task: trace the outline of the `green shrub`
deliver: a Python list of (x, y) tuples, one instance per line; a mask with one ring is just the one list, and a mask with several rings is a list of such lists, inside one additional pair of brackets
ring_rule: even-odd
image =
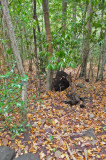
[(19, 134), (17, 133), (24, 131), (26, 122), (26, 119), (22, 117), (24, 116), (22, 115), (26, 114), (26, 110), (24, 102), (22, 100), (22, 94), (21, 96), (23, 82), (23, 78), (19, 76), (20, 75), (14, 73), (14, 69), (12, 67), (12, 70), (4, 75), (0, 75), (0, 79), (1, 83), (0, 88), (0, 113), (1, 119), (0, 117), (2, 124), (2, 128), (5, 129), (9, 129), (12, 133), (16, 134), (15, 133)]

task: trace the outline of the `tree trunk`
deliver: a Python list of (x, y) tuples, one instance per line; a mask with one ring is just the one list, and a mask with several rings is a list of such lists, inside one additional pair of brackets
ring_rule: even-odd
[[(7, 37), (5, 37), (5, 28), (6, 28), (4, 20), (3, 11), (1, 9), (0, 14), (0, 22), (1, 26), (0, 31), (0, 36), (1, 38), (0, 42), (1, 44), (1, 40), (6, 38), (7, 40)], [(2, 44), (3, 51), (3, 55), (7, 66), (9, 66), (7, 59), (7, 56), (5, 52), (5, 46), (7, 46)], [(1, 5), (1, 4), (0, 3), (0, 5)], [(6, 33), (7, 33), (7, 32), (6, 31)]]
[[(3, 47), (0, 43), (0, 74), (4, 74), (5, 72), (5, 59)], [(0, 12), (0, 22), (1, 26), (0, 31), (0, 37), (3, 37), (3, 24), (2, 26), (3, 14), (1, 10)], [(1, 44), (1, 39), (0, 42)], [(1, 4), (0, 3), (0, 5), (1, 5)]]
[(67, 17), (66, 19), (67, 9), (67, 0), (62, 0), (62, 29), (63, 33), (65, 33), (66, 27), (66, 21)]
[(1, 73), (0, 74), (3, 73), (4, 75), (5, 72), (5, 68), (6, 70), (5, 65), (5, 58), (3, 52), (3, 48), (1, 44), (0, 45), (0, 69)]
[[(51, 38), (52, 40), (50, 25), (49, 17), (49, 13), (48, 0), (43, 0), (43, 10), (44, 16), (45, 26), (47, 39), (48, 45), (48, 51), (50, 54), (50, 56), (52, 56), (53, 50), (51, 43)], [(47, 83), (46, 88), (47, 90), (51, 90), (52, 78), (53, 73), (52, 70), (48, 70), (47, 77)]]
[(80, 77), (85, 77), (86, 79), (86, 71), (88, 58), (90, 47), (90, 42), (91, 28), (92, 27), (91, 24), (92, 18), (91, 20), (92, 7), (92, 3), (91, 5), (92, 0), (90, 0), (89, 3), (88, 7), (87, 22), (87, 29), (85, 37), (84, 35), (83, 47), (84, 45), (83, 50), (83, 57), (81, 69)]
[[(8, 5), (6, 0), (1, 0), (1, 3), (3, 7), (3, 12), (6, 22), (9, 34), (9, 38), (10, 38), (11, 45), (13, 52), (13, 53), (15, 57), (15, 59), (17, 63), (18, 70), (20, 74), (20, 75), (24, 77), (25, 75), (24, 69), (22, 63), (21, 57), (20, 56), (18, 47), (14, 32), (13, 23), (12, 25), (11, 18), (9, 12)], [(26, 82), (23, 82), (22, 93), (22, 100), (25, 101), (27, 97), (27, 86)]]
[[(40, 91), (40, 85), (41, 83), (39, 71), (38, 59), (37, 54), (37, 50), (36, 37), (36, 28), (33, 28), (34, 41), (35, 53), (35, 61), (37, 74), (39, 80), (38, 89), (39, 93)], [(34, 2), (34, 16), (33, 17), (35, 21), (36, 19), (36, 0), (32, 1)]]
[[(104, 38), (104, 44), (100, 44), (100, 50), (101, 54), (100, 52), (101, 56), (101, 68), (99, 76), (100, 81), (101, 80), (103, 80), (103, 74), (104, 66), (106, 63), (106, 52), (104, 52), (105, 43), (106, 39), (103, 37), (103, 30), (101, 26), (100, 39), (102, 40)], [(101, 25), (103, 23), (104, 9), (104, 0), (102, 0), (101, 4), (102, 3), (101, 5), (102, 7), (101, 22)]]
[[(20, 39), (21, 37), (21, 55), (23, 55), (24, 51), (24, 46), (23, 35), (22, 37), (23, 33), (23, 29), (21, 28), (20, 32), (21, 31)], [(24, 59), (24, 57), (22, 57), (23, 59)], [(24, 60), (23, 60), (23, 61), (24, 61)]]
[[(35, 19), (37, 23), (37, 29), (39, 33), (39, 42), (42, 42), (41, 41), (41, 32), (39, 23), (37, 15), (37, 12), (35, 15)], [(40, 63), (40, 70), (43, 72), (45, 72), (45, 67), (43, 59), (43, 57), (39, 57)], [(39, 52), (43, 51), (42, 50), (42, 45), (43, 44), (39, 43), (38, 47), (39, 45)]]
[(6, 22), (9, 33), (9, 37), (11, 42), (11, 46), (16, 60), (17, 62), (18, 72), (19, 70), (20, 75), (24, 75), (25, 73), (24, 74), (24, 69), (22, 65), (22, 62), (19, 52), (16, 40), (14, 33), (14, 30), (11, 20), (8, 8), (8, 5), (6, 0), (1, 0), (1, 3), (3, 7), (3, 13), (5, 17)]
[(90, 65), (87, 78), (90, 79), (91, 77), (92, 81), (94, 77), (93, 70), (93, 57), (92, 52), (89, 57), (90, 61)]
[(102, 59), (100, 60), (102, 60), (101, 64), (101, 68), (99, 78), (101, 80), (103, 80), (103, 74), (104, 66), (106, 63), (106, 52), (104, 52), (104, 47), (102, 43), (101, 50), (101, 55)]
[(99, 80), (99, 75), (100, 67), (101, 55), (101, 48), (100, 46), (99, 56), (99, 60), (97, 70), (96, 82), (97, 81)]
[(73, 2), (73, 23), (74, 21), (73, 27), (74, 25), (73, 34), (73, 40), (74, 40), (78, 39), (76, 37), (76, 25), (75, 27), (76, 23), (76, 16), (77, 6), (76, 2)]

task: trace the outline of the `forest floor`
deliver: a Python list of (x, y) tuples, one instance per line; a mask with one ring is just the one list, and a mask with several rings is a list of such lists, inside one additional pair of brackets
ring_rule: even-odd
[[(13, 139), (10, 137), (12, 136), (8, 130), (0, 134), (0, 144), (9, 146), (15, 149), (17, 156), (22, 155), (20, 154), (31, 152), (37, 155), (42, 160), (100, 160), (104, 160), (106, 155), (105, 156), (106, 150), (105, 151), (106, 138), (106, 134), (105, 136), (106, 130), (105, 120), (106, 108), (106, 81), (101, 81), (95, 82), (91, 81), (86, 83), (83, 79), (78, 79), (74, 81), (74, 87), (76, 94), (82, 97), (87, 97), (84, 103), (86, 107), (84, 108), (80, 108), (80, 103), (76, 105), (70, 106), (69, 104), (65, 104), (62, 100), (67, 100), (66, 92), (70, 92), (71, 88), (67, 88), (65, 91), (59, 92), (52, 91), (50, 92), (43, 91), (39, 98), (36, 91), (36, 85), (34, 80), (35, 74), (29, 74), (28, 91), (28, 108), (27, 119), (29, 124), (31, 124), (31, 128)], [(76, 87), (79, 83), (84, 85), (81, 87)], [(41, 90), (45, 90), (43, 85)], [(68, 74), (68, 69), (67, 72)]]

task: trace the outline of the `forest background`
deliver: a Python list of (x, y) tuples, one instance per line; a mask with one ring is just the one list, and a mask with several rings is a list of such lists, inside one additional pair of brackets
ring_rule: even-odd
[[(104, 80), (105, 74), (104, 75), (105, 70), (106, 58), (105, 45), (106, 39), (105, 35), (106, 31), (105, 24), (105, 0), (74, 0), (76, 1), (68, 0), (25, 0), (1, 0), (0, 3), (0, 65), (0, 81), (1, 83), (0, 88), (1, 92), (0, 97), (0, 120), (2, 121), (1, 130), (10, 130), (15, 136), (21, 132), (25, 131), (26, 125), (28, 119), (27, 114), (29, 110), (27, 106), (31, 100), (27, 95), (27, 88), (30, 83), (34, 84), (35, 89), (31, 98), (41, 105), (43, 103), (41, 97), (42, 91), (45, 87), (45, 92), (51, 93), (52, 83), (53, 74), (59, 70), (77, 71), (73, 75), (74, 78), (82, 78), (83, 80), (92, 82), (96, 83), (97, 81)], [(22, 117), (17, 124), (16, 121), (15, 116)], [(42, 90), (42, 80), (44, 83), (44, 87)], [(27, 124), (28, 128), (31, 125)]]

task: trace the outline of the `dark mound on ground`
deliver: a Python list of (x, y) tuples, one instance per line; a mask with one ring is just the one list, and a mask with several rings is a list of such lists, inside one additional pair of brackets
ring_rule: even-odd
[(66, 72), (62, 71), (58, 71), (55, 78), (53, 80), (52, 85), (52, 89), (54, 89), (56, 91), (62, 91), (69, 87), (69, 81), (67, 80), (68, 74)]

